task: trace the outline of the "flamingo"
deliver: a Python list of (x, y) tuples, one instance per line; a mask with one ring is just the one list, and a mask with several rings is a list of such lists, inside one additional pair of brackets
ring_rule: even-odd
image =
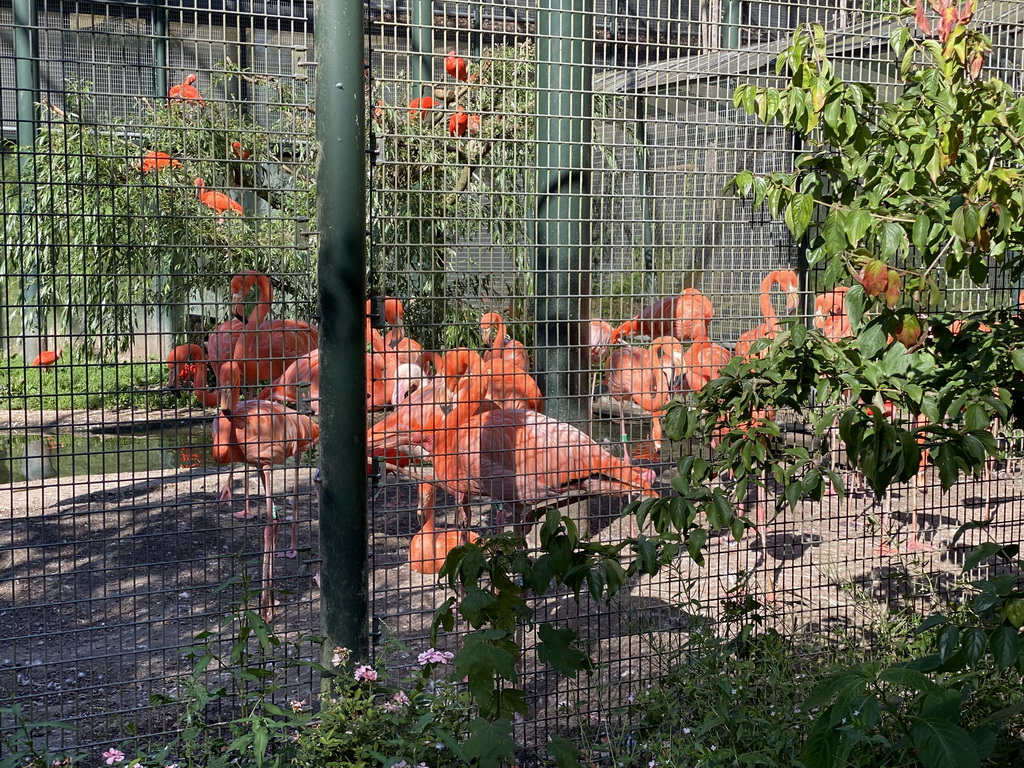
[(432, 506), (422, 511), (423, 523), (419, 531), (411, 538), (409, 546), (409, 564), (411, 570), (425, 574), (435, 574), (441, 569), (450, 550), (456, 547), (479, 539), (479, 535), (473, 531), (458, 529), (448, 529), (434, 530), (434, 512)]
[(760, 283), (760, 309), (765, 322), (739, 335), (736, 346), (736, 354), (746, 358), (754, 341), (764, 338), (774, 338), (779, 328), (778, 320), (772, 300), (771, 292), (772, 286), (776, 285), (786, 294), (787, 314), (790, 314), (799, 307), (799, 277), (791, 270), (776, 270), (769, 273)]
[(194, 85), (197, 80), (197, 76), (193, 73), (189, 73), (182, 82), (171, 86), (168, 93), (169, 100), (173, 101), (190, 102), (196, 102), (200, 106), (206, 106), (198, 90)]
[(153, 171), (158, 171), (165, 168), (179, 168), (183, 167), (181, 162), (173, 158), (165, 152), (157, 151), (152, 151), (143, 156), (141, 164), (141, 170), (143, 174)]
[[(176, 392), (183, 390), (195, 390), (197, 381), (201, 368), (205, 371), (205, 355), (201, 346), (197, 344), (184, 344), (174, 347), (167, 356), (166, 361), (169, 372), (167, 389)], [(208, 404), (215, 405), (215, 401)]]
[[(271, 309), (273, 297), (271, 282), (265, 274), (247, 270), (234, 275), (231, 282), (231, 293), (234, 317), (241, 317), (243, 310), (242, 303), (253, 285), (257, 286), (259, 294), (258, 302), (249, 319), (256, 324), (250, 356), (241, 362), (242, 384), (246, 386), (279, 378), (291, 362), (305, 356), (318, 347), (318, 330), (309, 324), (289, 319), (271, 321), (267, 319)], [(231, 357), (231, 353), (237, 349), (236, 340), (248, 325), (240, 327), (236, 321), (230, 321), (227, 334), (212, 335), (207, 341), (207, 353), (216, 366)]]
[(839, 286), (815, 297), (815, 315), (813, 323), (826, 337), (833, 341), (853, 336), (852, 325), (845, 309), (845, 298), (849, 287)]
[(600, 365), (608, 353), (614, 331), (611, 325), (607, 322), (600, 319), (594, 318), (589, 321), (589, 343), (591, 364)]
[(669, 386), (670, 378), (654, 348), (622, 347), (612, 351), (607, 360), (607, 373), (603, 382), (610, 396), (616, 399), (625, 401), (630, 400), (651, 414), (651, 436), (654, 452), (660, 454), (662, 435), (660, 411), (670, 400)]
[(530, 360), (525, 347), (521, 342), (511, 339), (507, 332), (505, 323), (501, 315), (497, 313), (491, 312), (483, 315), (480, 321), (480, 329), (482, 344), (488, 348), (483, 357), (485, 363), (499, 357), (516, 365), (524, 371), (530, 371)]
[[(244, 211), (240, 203), (234, 200), (228, 195), (222, 192), (207, 189), (205, 181), (202, 177), (195, 177), (194, 182), (198, 197), (202, 203), (217, 213), (222, 214), (226, 212), (232, 212), (240, 215), (244, 215)], [(223, 224), (223, 215), (219, 221)]]
[(460, 110), (452, 114), (449, 119), (448, 126), (449, 134), (454, 137), (462, 137), (467, 132), (469, 123), (469, 117), (464, 111)]
[[(272, 581), (278, 524), (272, 498), (270, 469), (294, 456), (298, 464), (303, 452), (319, 440), (319, 428), (313, 420), (280, 403), (258, 399), (239, 402), (239, 390), (242, 378), (239, 360), (243, 358), (247, 348), (254, 346), (251, 334), (247, 340), (245, 335), (238, 337), (234, 358), (222, 364), (220, 380), (226, 384), (221, 387), (220, 403), (221, 413), (213, 422), (213, 459), (222, 464), (243, 463), (257, 468), (266, 497), (267, 524), (264, 528), (261, 607), (264, 620), (272, 621), (274, 608)], [(293, 519), (290, 546), (283, 554), (291, 559), (297, 555), (297, 524)], [(293, 510), (297, 511), (297, 482), (293, 492)], [(247, 331), (254, 327), (255, 314), (247, 324)]]
[(431, 422), (443, 420), (446, 412), (454, 400), (454, 393), (449, 390), (440, 378), (427, 383), (396, 404), (395, 408), (383, 419), (379, 420), (368, 429), (366, 439), (369, 457), (393, 458), (407, 455), (423, 456), (433, 449), (433, 434), (426, 429)]
[(308, 401), (313, 414), (319, 414), (319, 349), (314, 349), (305, 355), (292, 360), (282, 374), (273, 381), (259, 393), (258, 398), (280, 402), (298, 404), (300, 400), (300, 388), (308, 385)]
[(50, 368), (54, 365), (56, 361), (62, 357), (63, 348), (59, 348), (55, 351), (51, 350), (44, 350), (39, 353), (30, 364), (30, 367)]
[(484, 495), (500, 505), (508, 504), (518, 525), (529, 523), (532, 510), (576, 488), (588, 493), (638, 493), (655, 499), (658, 495), (649, 485), (655, 473), (631, 465), (600, 447), (585, 433), (572, 426), (531, 410), (501, 408), (485, 399), (489, 382), (487, 376), (466, 376), (459, 385), (455, 407), (441, 420), (436, 414), (425, 430), (432, 435), (432, 462), (435, 480), (420, 485), (421, 509), (432, 510), (435, 496), (435, 481), (454, 494), (460, 506), (460, 527), (469, 527), (469, 495)]
[(666, 298), (645, 308), (632, 319), (622, 324), (612, 332), (611, 344), (617, 342), (620, 338), (632, 335), (646, 335), (651, 337), (672, 336), (680, 340), (693, 340), (708, 336), (707, 326), (714, 317), (714, 308), (710, 301), (697, 289), (689, 287), (684, 289), (679, 296)]
[(729, 363), (733, 355), (728, 349), (721, 345), (711, 342), (707, 335), (705, 326), (695, 326), (697, 336), (683, 354), (683, 366), (693, 383), (700, 383), (697, 389), (701, 388), (708, 382), (718, 377), (720, 369)]

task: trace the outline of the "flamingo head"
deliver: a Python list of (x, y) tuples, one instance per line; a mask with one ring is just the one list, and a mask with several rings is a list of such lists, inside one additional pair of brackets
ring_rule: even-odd
[(413, 391), (418, 388), (422, 380), (423, 372), (420, 366), (415, 364), (403, 363), (395, 370), (396, 381), (391, 396), (390, 403), (397, 404), (401, 402)]
[(55, 358), (58, 359), (62, 357), (63, 350), (62, 348), (58, 348), (55, 354)]
[(201, 177), (196, 177), (194, 180), (194, 185), (199, 193), (200, 193), (206, 188), (205, 179)]
[(189, 73), (185, 78), (183, 82), (184, 85), (191, 85), (197, 81), (197, 76), (193, 73)]
[(504, 326), (503, 319), (499, 313), (489, 312), (482, 316), (480, 322), (480, 328), (481, 340), (484, 346), (491, 346), (494, 341), (504, 332)]

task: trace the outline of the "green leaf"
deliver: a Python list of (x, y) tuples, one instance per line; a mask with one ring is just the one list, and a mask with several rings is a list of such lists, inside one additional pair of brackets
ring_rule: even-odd
[(802, 748), (800, 756), (803, 764), (808, 768), (835, 768), (840, 765), (843, 751), (843, 743), (845, 736), (843, 732), (830, 726), (828, 709), (816, 718), (812, 725)]
[(592, 667), (591, 659), (573, 644), (578, 635), (571, 628), (555, 628), (551, 623), (542, 623), (539, 627), (539, 640), (537, 644), (537, 656), (540, 661), (547, 664), (564, 676), (569, 677), (574, 677), (581, 671), (591, 671)]
[(964, 572), (969, 571), (978, 566), (981, 562), (994, 556), (1002, 547), (1002, 545), (994, 542), (984, 542), (973, 550), (965, 559), (962, 567)]
[(964, 729), (952, 722), (939, 718), (922, 718), (915, 719), (910, 730), (911, 739), (923, 768), (973, 768), (981, 763), (973, 741)]
[(512, 722), (506, 719), (500, 719), (490, 722), (482, 717), (477, 717), (467, 725), (470, 735), (463, 747), (466, 757), (471, 760), (475, 759), (480, 768), (500, 768), (504, 762), (512, 763), (515, 755), (515, 743), (511, 736)]
[(894, 257), (899, 252), (906, 252), (908, 249), (906, 235), (902, 227), (896, 223), (886, 221), (881, 224), (877, 235), (882, 258), (887, 259)]
[(795, 239), (799, 239), (803, 235), (810, 223), (813, 212), (814, 201), (810, 194), (798, 193), (793, 195), (786, 207), (784, 214), (784, 221)]
[(1018, 630), (1011, 626), (1004, 625), (993, 630), (989, 639), (989, 646), (1000, 671), (1005, 670), (1017, 664), (1020, 653), (1020, 644)]
[(866, 210), (862, 208), (854, 208), (847, 214), (845, 229), (848, 240), (851, 246), (856, 246), (864, 236), (870, 227), (872, 220), (871, 214)]
[(931, 221), (926, 214), (922, 213), (916, 217), (913, 227), (912, 234), (912, 239), (915, 246), (921, 255), (928, 256), (927, 252), (928, 238), (931, 226)]
[(855, 331), (861, 326), (864, 312), (866, 298), (863, 287), (858, 284), (850, 287), (845, 296), (845, 307), (852, 326)]
[(987, 644), (988, 639), (985, 631), (978, 627), (971, 627), (964, 632), (961, 643), (964, 654), (971, 666), (976, 666), (982, 657)]
[(571, 741), (562, 737), (556, 736), (551, 736), (546, 746), (548, 757), (555, 761), (556, 768), (577, 768), (580, 764), (580, 755), (579, 751)]

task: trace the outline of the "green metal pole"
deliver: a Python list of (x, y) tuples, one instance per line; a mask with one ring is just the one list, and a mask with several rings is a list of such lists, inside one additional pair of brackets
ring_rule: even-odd
[(723, 0), (723, 7), (722, 38), (721, 42), (724, 49), (738, 49), (740, 46), (741, 0)]
[[(16, 104), (16, 134), (18, 146), (17, 156), (19, 169), (18, 206), (20, 216), (33, 215), (24, 213), (27, 201), (32, 197), (33, 166), (31, 162), (38, 128), (36, 108), (40, 91), (38, 27), (38, 0), (14, 0), (13, 9)], [(28, 361), (34, 359), (44, 347), (38, 289), (40, 276), (37, 263), (32, 272), (22, 276), (22, 355)]]
[(167, 97), (169, 89), (167, 66), (167, 37), (168, 31), (167, 24), (166, 9), (161, 0), (154, 0), (153, 20), (154, 84), (155, 98), (161, 100)]
[(368, 599), (366, 485), (364, 329), (365, 323), (365, 172), (366, 166), (363, 7), (361, 0), (322, 0), (315, 5), (317, 138), (320, 150), (317, 183), (317, 226), (319, 231), (320, 375), (322, 396), (320, 415), (320, 465), (321, 625), (326, 638), (324, 664), (329, 665), (334, 646), (350, 648), (355, 662), (368, 656)]
[(410, 68), (412, 79), (413, 92), (411, 98), (431, 95), (434, 80), (433, 67), (433, 0), (411, 0), (410, 5), (410, 33), (411, 37)]
[(634, 100), (635, 134), (635, 152), (641, 208), (643, 244), (644, 289), (653, 302), (655, 287), (653, 215), (653, 201), (650, 188), (650, 176), (648, 166), (648, 149), (646, 129), (648, 101), (647, 96), (635, 95)]
[(535, 320), (536, 364), (538, 380), (546, 399), (546, 413), (583, 427), (589, 419), (586, 397), (588, 361), (589, 277), (591, 266), (590, 186), (592, 125), (592, 21), (587, 0), (542, 0), (537, 11), (537, 198), (534, 263), (536, 299)]

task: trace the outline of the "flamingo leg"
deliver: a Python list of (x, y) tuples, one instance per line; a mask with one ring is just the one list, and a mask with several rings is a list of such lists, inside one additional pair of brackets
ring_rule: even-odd
[(775, 589), (776, 585), (773, 570), (768, 562), (767, 530), (768, 518), (768, 503), (767, 499), (768, 477), (768, 472), (766, 469), (763, 474), (763, 486), (754, 490), (758, 495), (755, 508), (755, 524), (763, 555), (764, 580), (765, 588), (765, 605), (770, 606), (778, 604)]
[(890, 528), (891, 521), (890, 506), (891, 504), (889, 492), (886, 492), (878, 503), (880, 507), (879, 522), (880, 538), (876, 553), (882, 556), (892, 556), (898, 554), (899, 550), (893, 544)]
[(914, 479), (914, 489), (908, 489), (910, 497), (911, 515), (910, 532), (907, 547), (907, 551), (931, 551), (935, 547), (920, 539), (918, 519), (918, 494), (926, 494), (925, 471), (924, 461)]
[(298, 492), (300, 469), (300, 464), (302, 451), (298, 451), (296, 455), (295, 478), (293, 486), (293, 495), (290, 503), (291, 507), (291, 535), (289, 548), (283, 552), (276, 552), (274, 556), (292, 559), (297, 558), (298, 543), (297, 526), (298, 504)]
[(261, 613), (263, 620), (269, 622), (273, 620), (274, 612), (273, 577), (273, 551), (276, 546), (277, 524), (275, 517), (271, 492), (271, 479), (268, 471), (261, 467), (259, 473), (265, 491), (266, 499), (267, 523), (264, 530), (262, 569)]

